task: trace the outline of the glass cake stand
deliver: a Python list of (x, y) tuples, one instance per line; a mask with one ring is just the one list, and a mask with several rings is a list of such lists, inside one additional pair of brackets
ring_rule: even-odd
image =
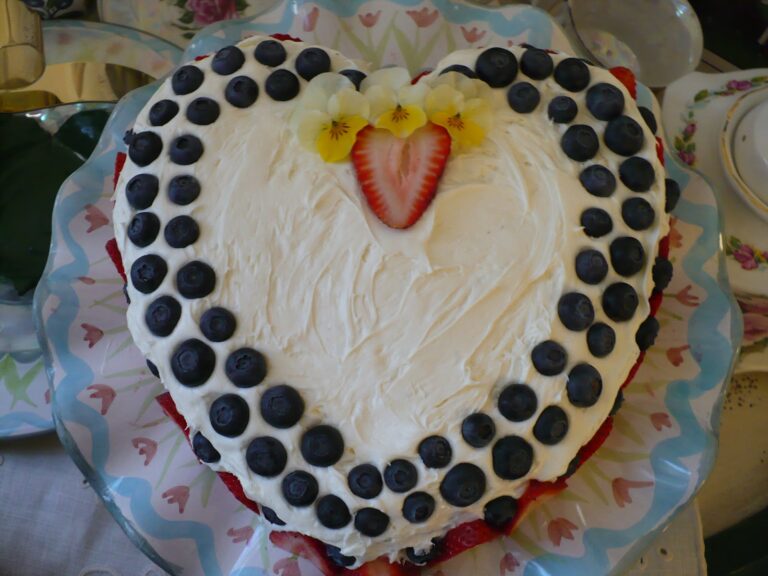
[[(128, 95), (117, 106), (93, 157), (62, 186), (54, 214), (54, 239), (47, 269), (35, 301), (51, 385), (57, 431), (66, 449), (128, 535), (158, 565), (172, 574), (266, 576), (287, 553), (272, 547), (257, 517), (235, 501), (210, 469), (197, 463), (180, 430), (164, 416), (154, 399), (164, 388), (149, 372), (126, 327), (123, 290), (103, 247), (113, 234), (109, 223), (88, 231), (87, 206), (110, 217), (114, 155), (123, 148), (122, 135), (154, 90), (150, 85)], [(590, 575), (625, 572), (678, 511), (693, 497), (713, 465), (723, 395), (741, 339), (740, 317), (724, 273), (718, 206), (708, 184), (667, 157), (668, 171), (684, 190), (672, 222), (671, 255), (677, 270), (658, 317), (663, 330), (630, 388), (607, 443), (571, 478), (566, 491), (533, 508), (513, 535), (476, 548), (438, 567), (423, 569), (423, 576), (508, 573)], [(211, 25), (193, 41), (185, 55), (190, 59), (256, 33), (282, 32), (331, 46), (375, 64), (404, 64), (413, 72), (434, 64), (443, 53), (466, 46), (524, 41), (569, 52), (566, 39), (545, 13), (525, 5), (491, 9), (444, 0), (377, 2), (319, 0), (315, 2), (284, 2), (254, 20)], [(317, 576), (317, 570), (299, 558), (295, 567), (303, 576)], [(640, 104), (654, 106), (650, 92), (640, 86)]]

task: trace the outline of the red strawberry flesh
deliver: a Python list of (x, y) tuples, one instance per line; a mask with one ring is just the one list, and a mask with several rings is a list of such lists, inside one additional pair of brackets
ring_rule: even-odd
[(433, 124), (428, 124), (404, 139), (398, 138), (386, 130), (367, 127), (358, 133), (356, 142), (352, 150), (352, 159), (362, 191), (371, 209), (383, 223), (393, 228), (404, 229), (416, 223), (433, 200), (451, 148), (450, 136), (444, 128)]

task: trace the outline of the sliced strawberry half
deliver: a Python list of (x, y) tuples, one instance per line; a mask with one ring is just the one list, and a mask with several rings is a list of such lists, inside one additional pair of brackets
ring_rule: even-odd
[(500, 537), (500, 533), (492, 528), (484, 520), (475, 520), (458, 526), (450, 530), (446, 535), (442, 543), (442, 552), (431, 565), (445, 561), (460, 554), (465, 551)]
[(637, 100), (637, 87), (636, 78), (633, 72), (629, 68), (623, 67), (614, 67), (609, 70), (628, 90), (633, 99)]
[(113, 190), (116, 188), (119, 177), (125, 164), (127, 158), (126, 154), (122, 152), (118, 152), (115, 158), (113, 178)]
[(127, 279), (121, 255), (115, 238), (111, 238), (105, 245), (105, 249), (122, 280), (126, 283)]
[(420, 569), (414, 566), (394, 563), (390, 563), (386, 558), (382, 557), (367, 563), (354, 570), (349, 570), (344, 572), (344, 576), (415, 576), (420, 573)]
[(380, 220), (392, 228), (405, 229), (416, 223), (432, 201), (436, 193), (438, 184), (451, 150), (451, 139), (445, 128), (429, 123), (404, 139), (398, 138), (386, 130), (367, 127), (358, 133), (356, 142), (352, 150), (352, 161), (363, 193), (370, 207)]
[(326, 554), (324, 545), (319, 541), (296, 532), (271, 532), (269, 538), (272, 544), (297, 556), (304, 558), (310, 562), (325, 576), (331, 576), (338, 574), (339, 570), (330, 563)]

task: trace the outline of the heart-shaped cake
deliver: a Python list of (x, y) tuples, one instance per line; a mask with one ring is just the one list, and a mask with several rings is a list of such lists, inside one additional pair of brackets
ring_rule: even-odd
[(518, 501), (532, 481), (549, 482), (573, 471), (577, 455), (607, 420), (633, 367), (659, 330), (648, 299), (670, 279), (670, 263), (657, 255), (669, 227), (664, 204), (677, 193), (657, 156), (653, 114), (639, 108), (624, 85), (609, 72), (577, 59), (529, 47), (470, 49), (448, 54), (433, 72), (412, 80), (403, 69), (371, 70), (331, 49), (255, 36), (176, 70), (139, 113), (129, 138), (128, 159), (116, 185), (115, 231), (128, 275), (128, 325), (138, 347), (155, 368), (187, 423), (195, 455), (216, 470), (231, 472), (277, 530), (295, 531), (326, 543), (336, 564), (353, 567), (381, 556), (420, 564), (439, 556), (440, 539), (452, 528), (481, 519), (494, 530), (508, 530), (519, 515)]

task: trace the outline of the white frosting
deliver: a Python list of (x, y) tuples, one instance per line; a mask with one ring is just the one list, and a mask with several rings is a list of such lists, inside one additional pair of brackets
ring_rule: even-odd
[[(403, 547), (427, 548), (432, 538), (465, 521), (481, 517), (485, 502), (501, 495), (521, 496), (530, 479), (550, 480), (562, 474), (580, 447), (590, 439), (608, 415), (617, 392), (639, 354), (633, 336), (647, 314), (656, 244), (669, 228), (664, 214), (663, 169), (656, 157), (654, 136), (647, 128), (641, 156), (653, 163), (658, 179), (646, 197), (658, 214), (649, 232), (631, 232), (621, 218), (621, 201), (636, 195), (620, 184), (611, 198), (591, 197), (577, 181), (582, 165), (567, 159), (558, 142), (568, 125), (552, 124), (545, 111), (552, 97), (566, 93), (552, 78), (533, 82), (543, 99), (533, 114), (516, 114), (506, 103), (506, 90), (493, 91), (494, 125), (481, 146), (449, 160), (435, 200), (417, 224), (406, 231), (389, 229), (372, 214), (361, 194), (350, 163), (329, 164), (299, 145), (286, 122), (298, 99), (284, 103), (272, 101), (263, 90), (268, 70), (256, 63), (251, 51), (262, 38), (251, 38), (240, 44), (248, 59), (239, 73), (253, 77), (261, 87), (257, 103), (246, 109), (236, 109), (225, 102), (223, 92), (228, 79), (210, 71), (210, 58), (196, 64), (206, 72), (204, 84), (191, 95), (175, 96), (166, 81), (138, 117), (133, 131), (153, 130), (162, 136), (165, 147), (161, 157), (143, 170), (128, 161), (118, 183), (114, 216), (116, 235), (127, 268), (141, 254), (158, 253), (168, 262), (169, 272), (160, 289), (147, 296), (129, 286), (128, 324), (137, 345), (158, 367), (162, 379), (193, 432), (201, 431), (223, 456), (216, 469), (235, 473), (248, 496), (273, 508), (290, 529), (309, 534), (365, 562), (385, 553), (394, 559)], [(267, 480), (250, 472), (243, 455), (250, 440), (265, 433), (281, 440), (290, 455), (286, 470), (307, 469), (318, 479), (321, 494), (339, 495), (353, 511), (370, 505), (390, 515), (390, 527), (378, 538), (363, 537), (352, 525), (334, 531), (319, 525), (313, 507), (293, 508), (280, 495), (280, 477)], [(151, 209), (163, 224), (175, 215), (190, 214), (201, 226), (200, 240), (185, 249), (171, 249), (160, 236), (149, 248), (139, 249), (127, 240), (126, 227), (134, 212), (125, 200), (124, 184), (141, 171), (160, 177), (160, 192)], [(356, 464), (372, 463), (382, 470), (394, 458), (408, 458), (420, 471), (416, 490), (430, 492), (438, 502), (434, 515), (424, 524), (409, 524), (401, 515), (403, 496), (386, 489), (371, 501), (350, 494), (345, 475)], [(239, 326), (232, 340), (211, 346), (218, 353), (215, 373), (205, 385), (193, 389), (178, 384), (170, 370), (169, 358), (178, 344), (188, 338), (203, 338), (197, 325), (204, 310), (221, 305), (236, 313)], [(426, 469), (415, 452), (419, 442), (433, 433), (447, 437), (453, 448), (453, 463), (472, 462), (486, 471), (487, 492), (477, 504), (461, 509), (450, 506), (439, 496), (439, 484), (446, 470)], [(498, 437), (519, 434), (533, 445), (536, 459), (528, 476), (516, 481), (501, 480), (493, 473), (490, 447), (474, 450), (460, 438), (461, 419), (478, 410), (494, 417)], [(508, 422), (497, 412), (496, 397), (508, 382), (526, 382), (538, 393), (539, 410), (556, 403), (569, 414), (570, 432), (557, 446), (543, 446), (531, 434), (535, 417), (523, 423)], [(609, 241), (622, 234), (641, 238), (649, 260), (643, 272), (625, 280), (611, 271), (604, 285), (587, 286), (575, 277), (574, 260), (579, 250), (593, 246), (606, 255)], [(585, 333), (566, 330), (557, 317), (556, 304), (561, 294), (575, 289), (591, 297), (598, 321), (608, 322), (617, 332), (617, 349), (603, 360), (588, 353)], [(271, 429), (257, 413), (260, 394), (275, 383), (288, 383), (303, 395), (307, 409), (299, 424), (288, 430)], [(346, 444), (343, 458), (331, 468), (307, 466), (298, 450), (302, 430), (321, 421), (339, 428)], [(224, 438), (211, 430), (207, 406), (223, 392), (238, 392), (252, 408), (248, 429), (238, 438)], [(235, 389), (222, 370), (228, 352), (246, 345), (264, 352), (270, 367), (265, 383), (250, 389)], [(571, 406), (565, 394), (567, 371), (579, 361), (589, 362), (601, 372), (604, 389), (598, 404), (585, 410)], [(211, 263), (217, 274), (216, 289), (209, 297), (190, 301), (176, 295), (174, 272), (193, 258)], [(606, 318), (599, 303), (603, 288), (613, 281), (626, 281), (636, 289), (642, 301), (631, 322), (613, 323)], [(150, 335), (143, 320), (146, 306), (160, 294), (175, 294), (183, 306), (182, 318), (172, 335), (161, 339)], [(562, 343), (570, 355), (566, 371), (558, 377), (542, 377), (531, 367), (530, 352), (535, 344), (550, 338)], [(196, 134), (206, 146), (202, 159), (188, 168), (170, 163), (166, 150), (173, 136)], [(192, 173), (203, 186), (199, 199), (184, 208), (170, 203), (164, 191), (172, 176)], [(223, 107), (220, 118), (210, 126), (194, 126), (184, 119), (185, 104), (199, 96), (213, 97)], [(591, 205), (605, 209), (614, 221), (613, 233), (596, 241), (587, 237), (578, 225), (581, 212)], [(146, 117), (150, 106), (164, 97), (177, 101), (182, 111), (165, 127), (151, 128)], [(626, 113), (643, 124), (633, 100), (609, 72), (591, 67), (592, 80), (618, 85), (625, 93)], [(601, 135), (605, 125), (588, 114), (583, 93), (569, 94), (580, 107), (575, 123), (589, 124)], [(458, 63), (473, 66), (479, 50), (465, 50), (446, 57), (436, 69)], [(602, 145), (594, 160), (617, 173), (621, 158)], [(334, 71), (357, 66), (330, 50)], [(302, 45), (286, 41), (288, 70)]]

